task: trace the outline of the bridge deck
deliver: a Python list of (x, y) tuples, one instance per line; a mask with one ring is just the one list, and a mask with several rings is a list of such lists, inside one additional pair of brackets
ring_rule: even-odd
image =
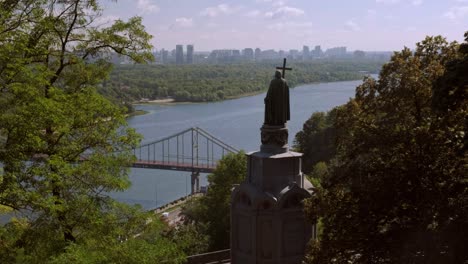
[(198, 171), (204, 173), (212, 173), (217, 165), (205, 164), (197, 164), (177, 162), (159, 161), (137, 160), (132, 165), (132, 167), (139, 168), (161, 169), (166, 170), (187, 171), (191, 172), (192, 171)]

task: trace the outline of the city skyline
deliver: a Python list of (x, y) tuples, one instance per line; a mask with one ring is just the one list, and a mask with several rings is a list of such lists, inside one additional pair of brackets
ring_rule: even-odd
[(302, 49), (303, 44), (312, 47), (319, 44), (325, 49), (334, 47), (345, 46), (350, 50), (381, 51), (401, 50), (405, 46), (413, 49), (416, 42), (423, 40), (426, 35), (442, 35), (450, 41), (456, 40), (461, 42), (468, 23), (468, 0), (370, 0), (352, 1), (262, 0), (218, 1), (210, 0), (189, 1), (179, 0), (120, 0), (116, 2), (109, 1), (104, 2), (104, 12), (100, 22), (105, 24), (120, 18), (124, 20), (136, 15), (142, 16), (147, 31), (154, 36), (152, 43), (156, 49), (173, 50), (176, 44), (194, 44), (196, 51), (208, 51), (218, 49), (235, 49), (254, 48), (282, 50)]
[[(301, 50), (296, 49), (286, 50), (278, 50), (270, 49), (262, 50), (258, 48), (231, 49), (218, 49), (210, 51), (195, 51), (194, 45), (187, 45), (185, 50), (183, 44), (178, 44), (175, 49), (170, 50), (162, 49), (152, 51), (155, 58), (155, 63), (160, 64), (175, 64), (179, 65), (186, 64), (213, 63), (229, 63), (261, 61), (281, 59), (286, 58), (295, 61), (309, 61), (319, 59), (359, 59), (382, 60), (389, 60), (392, 54), (392, 51), (364, 51), (360, 50), (350, 51), (344, 46), (330, 48), (322, 51), (320, 44), (313, 47), (303, 46)], [(118, 61), (117, 59), (116, 63), (128, 63), (128, 61)]]

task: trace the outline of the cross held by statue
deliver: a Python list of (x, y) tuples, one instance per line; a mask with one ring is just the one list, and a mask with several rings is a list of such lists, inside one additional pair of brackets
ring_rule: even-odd
[(282, 70), (282, 78), (285, 78), (285, 70), (292, 70), (292, 68), (287, 68), (286, 65), (286, 58), (284, 58), (283, 62), (283, 66), (281, 67), (276, 67), (277, 70)]

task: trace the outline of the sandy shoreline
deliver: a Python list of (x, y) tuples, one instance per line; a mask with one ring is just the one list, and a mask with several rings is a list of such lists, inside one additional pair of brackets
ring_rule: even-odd
[(176, 103), (175, 99), (171, 98), (165, 98), (167, 99), (162, 99), (148, 100), (144, 100), (136, 101), (131, 104), (135, 105), (154, 104), (171, 104)]
[(166, 98), (168, 99), (161, 99), (149, 100), (148, 103), (170, 103), (175, 102), (175, 99), (171, 98)]
[(142, 103), (159, 104), (171, 103), (175, 102), (175, 99), (171, 98), (166, 98), (164, 99), (147, 100), (143, 100), (136, 102), (138, 103)]
[(137, 101), (133, 103), (134, 105), (151, 104), (190, 104), (211, 103), (218, 102), (237, 99), (245, 97), (254, 96), (266, 92), (264, 91), (256, 91), (258, 92), (253, 92), (234, 96), (230, 96), (218, 101), (202, 101), (198, 102), (188, 101), (176, 101), (175, 99), (171, 98), (163, 99), (147, 100), (143, 100)]

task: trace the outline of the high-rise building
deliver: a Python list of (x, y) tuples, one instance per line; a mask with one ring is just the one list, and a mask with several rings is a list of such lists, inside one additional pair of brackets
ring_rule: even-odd
[(227, 63), (232, 61), (233, 59), (233, 50), (225, 49), (223, 50), (214, 50), (210, 53), (209, 58), (211, 60), (220, 63)]
[(236, 57), (240, 57), (241, 53), (240, 55), (240, 50), (232, 50), (232, 56)]
[(255, 60), (259, 60), (261, 57), (261, 49), (260, 48), (256, 48), (255, 51)]
[(310, 51), (308, 46), (304, 45), (303, 47), (302, 56), (303, 60), (307, 60), (310, 56)]
[(243, 57), (248, 60), (253, 60), (254, 58), (254, 52), (252, 48), (245, 48), (243, 51)]
[(183, 45), (176, 45), (176, 50), (175, 54), (176, 60), (176, 64), (183, 64)]
[(342, 57), (346, 56), (347, 50), (347, 48), (343, 46), (344, 47), (337, 47), (331, 48), (326, 50), (326, 55), (330, 57)]
[(323, 53), (321, 49), (321, 46), (320, 45), (316, 45), (313, 51), (313, 57), (322, 57)]
[(163, 49), (161, 51), (161, 55), (162, 63), (164, 64), (168, 63), (168, 56), (169, 52), (167, 50)]
[(280, 58), (284, 58), (285, 56), (285, 51), (283, 50), (279, 50), (279, 52), (278, 53)]
[(271, 49), (267, 50), (265, 50), (261, 52), (261, 58), (264, 59), (274, 59), (279, 57), (277, 52), (275, 50)]
[(194, 51), (194, 45), (187, 45), (186, 64), (187, 62), (187, 64), (191, 64), (193, 63)]

